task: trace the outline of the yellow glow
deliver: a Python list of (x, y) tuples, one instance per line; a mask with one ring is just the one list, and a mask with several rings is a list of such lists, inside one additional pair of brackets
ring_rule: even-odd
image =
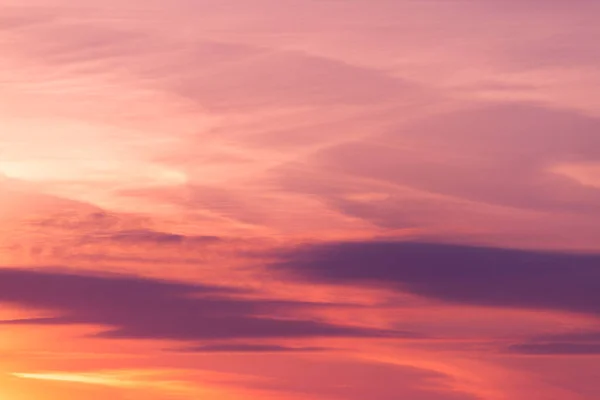
[(64, 373), (13, 373), (12, 375), (19, 378), (56, 381), (67, 382), (90, 384), (118, 387), (131, 387), (135, 386), (135, 383), (131, 381), (123, 380), (115, 376), (96, 374), (86, 374)]
[[(139, 393), (163, 393), (176, 394), (209, 400), (226, 400), (239, 398), (235, 390), (215, 385), (214, 381), (220, 375), (210, 373), (205, 376), (176, 375), (172, 373), (181, 371), (156, 370), (152, 371), (134, 370), (120, 370), (118, 371), (104, 371), (89, 373), (57, 372), (23, 373), (11, 373), (10, 375), (15, 378), (101, 386), (107, 388), (132, 389)], [(211, 383), (201, 382), (203, 377), (209, 379)]]

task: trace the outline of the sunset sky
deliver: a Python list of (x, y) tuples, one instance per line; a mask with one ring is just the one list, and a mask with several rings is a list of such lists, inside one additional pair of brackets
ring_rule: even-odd
[(0, 400), (600, 400), (600, 89), (600, 1), (587, 0), (0, 0)]

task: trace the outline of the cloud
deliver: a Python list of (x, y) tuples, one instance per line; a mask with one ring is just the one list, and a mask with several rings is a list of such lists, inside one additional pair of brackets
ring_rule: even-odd
[(271, 344), (229, 344), (214, 344), (182, 349), (180, 350), (186, 352), (211, 353), (272, 353), (305, 352), (319, 352), (329, 350), (329, 349), (321, 347), (294, 347)]
[(528, 355), (600, 355), (600, 332), (596, 331), (589, 331), (587, 332), (574, 332), (555, 334), (542, 335), (531, 339), (525, 342), (513, 344), (506, 349), (507, 353), (512, 353)]
[(219, 339), (341, 337), (409, 337), (418, 335), (406, 332), (393, 332), (359, 327), (343, 326), (306, 319), (290, 318), (289, 313), (320, 304), (297, 302), (245, 299), (234, 296), (248, 293), (236, 289), (197, 284), (189, 284), (126, 276), (97, 276), (51, 271), (14, 269), (6, 268), (0, 270), (0, 302), (15, 304), (22, 307), (55, 312), (55, 317), (5, 321), (4, 324), (36, 324), (43, 325), (66, 324), (88, 324), (99, 325), (110, 328), (97, 336), (109, 338), (166, 339), (192, 341)]
[(600, 161), (600, 139), (597, 134), (600, 127), (600, 119), (567, 110), (554, 109), (534, 104), (485, 103), (471, 108), (431, 116), (370, 139), (348, 142), (325, 150), (315, 156), (314, 161), (323, 168), (350, 176), (367, 178), (386, 183), (470, 201), (531, 210), (566, 211), (585, 214), (597, 213), (600, 202), (600, 189), (585, 186), (552, 171), (557, 165)]
[[(295, 362), (286, 364), (274, 372), (276, 379), (255, 383), (254, 386), (264, 389), (280, 391), (280, 398), (289, 398), (290, 393), (301, 394), (309, 398), (325, 398), (351, 400), (377, 399), (382, 400), (396, 400), (400, 398), (415, 400), (475, 400), (481, 397), (464, 391), (451, 376), (433, 371), (413, 367), (366, 360), (357, 360), (341, 357), (324, 358), (318, 355), (314, 357), (294, 357)], [(261, 360), (253, 361), (257, 368), (262, 368)]]
[[(204, 32), (192, 37), (173, 39), (171, 30), (165, 31), (159, 26), (149, 28), (137, 18), (126, 17), (112, 20), (81, 12), (73, 19), (61, 19), (46, 12), (36, 17), (45, 23), (23, 25), (19, 22), (22, 17), (17, 14), (4, 24), (18, 33), (14, 39), (22, 56), (34, 60), (59, 76), (72, 75), (75, 68), (80, 77), (100, 77), (107, 76), (169, 94), (200, 106), (205, 110), (238, 111), (252, 108), (339, 105), (377, 105), (423, 99), (423, 90), (417, 85), (389, 75), (384, 71), (276, 45), (247, 43), (243, 40), (234, 41), (229, 38), (220, 39)], [(165, 11), (181, 11), (181, 6), (166, 6)], [(190, 22), (178, 15), (179, 22), (184, 25)], [(205, 13), (212, 14), (215, 10), (203, 6)]]
[(574, 332), (555, 334), (542, 335), (537, 337), (536, 340), (541, 341), (563, 341), (586, 342), (600, 342), (600, 331), (584, 331), (582, 332)]
[(600, 163), (600, 143), (596, 133), (600, 127), (600, 119), (569, 110), (531, 103), (483, 102), (461, 106), (457, 109), (416, 118), (409, 122), (390, 122), (391, 129), (378, 126), (363, 129), (371, 135), (348, 137), (347, 141), (325, 146), (302, 159), (297, 157), (291, 162), (272, 169), (270, 177), (287, 193), (309, 196), (340, 216), (350, 217), (386, 230), (401, 229), (421, 237), (439, 237), (452, 241), (464, 238), (472, 243), (493, 243), (503, 246), (521, 246), (581, 249), (596, 249), (599, 235), (600, 189), (584, 182), (595, 179), (595, 166)]
[(284, 271), (314, 282), (343, 285), (373, 285), (392, 288), (401, 292), (407, 292), (441, 301), (478, 306), (517, 308), (540, 310), (556, 310), (600, 315), (600, 255), (559, 253), (445, 244), (410, 242), (374, 242), (330, 243), (301, 247), (284, 254), (281, 262), (272, 265), (273, 270)]
[(507, 349), (511, 353), (515, 353), (527, 355), (600, 355), (600, 343), (580, 343), (558, 342), (553, 342), (551, 343), (525, 343), (512, 345)]
[(221, 239), (215, 236), (188, 236), (180, 234), (162, 232), (145, 229), (141, 229), (137, 230), (128, 230), (111, 233), (99, 238), (122, 243), (130, 243), (128, 244), (141, 243), (168, 244), (180, 244), (187, 241), (197, 243), (210, 243), (219, 242)]

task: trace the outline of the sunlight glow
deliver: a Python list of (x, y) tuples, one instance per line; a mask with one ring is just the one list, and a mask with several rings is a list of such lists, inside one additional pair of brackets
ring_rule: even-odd
[(48, 380), (55, 381), (79, 383), (120, 387), (131, 387), (136, 386), (134, 382), (121, 379), (115, 376), (108, 375), (94, 374), (59, 373), (13, 373), (12, 375), (16, 377), (27, 379)]

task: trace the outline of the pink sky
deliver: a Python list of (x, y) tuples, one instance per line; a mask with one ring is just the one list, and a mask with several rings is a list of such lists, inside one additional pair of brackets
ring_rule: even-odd
[(46, 400), (94, 398), (169, 400), (373, 400), (594, 400), (600, 397), (600, 97), (599, 4), (593, 1), (409, 0), (130, 0), (0, 0), (0, 325), (0, 398), (8, 400)]

